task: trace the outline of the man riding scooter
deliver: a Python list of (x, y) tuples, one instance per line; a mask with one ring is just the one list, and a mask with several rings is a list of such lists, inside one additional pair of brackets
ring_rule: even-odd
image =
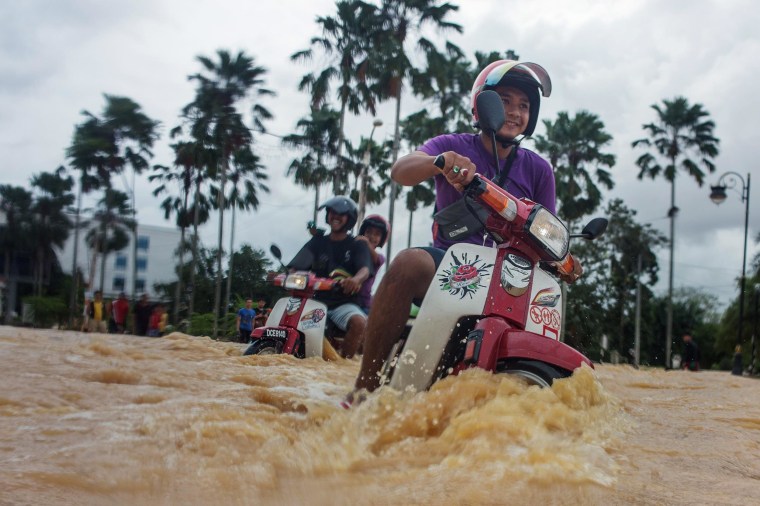
[(326, 221), (330, 230), (328, 235), (314, 235), (288, 264), (289, 268), (299, 270), (309, 270), (321, 277), (335, 277), (337, 273), (345, 276), (341, 281), (339, 290), (319, 292), (314, 296), (328, 306), (328, 319), (339, 329), (345, 333), (340, 351), (344, 358), (352, 358), (360, 348), (366, 323), (366, 316), (359, 305), (359, 292), (364, 282), (373, 271), (369, 248), (365, 242), (356, 240), (349, 232), (357, 222), (358, 212), (356, 204), (349, 198), (342, 196), (336, 196), (324, 203), (319, 209), (326, 209)]
[[(374, 391), (382, 381), (379, 372), (392, 347), (404, 330), (411, 302), (420, 303), (448, 247), (457, 243), (489, 244), (477, 219), (468, 221), (471, 212), (462, 204), (461, 191), (478, 173), (492, 180), (518, 198), (529, 198), (555, 213), (555, 182), (551, 166), (538, 155), (519, 146), (521, 141), (532, 134), (537, 124), (541, 95), (550, 96), (551, 82), (545, 69), (534, 63), (499, 60), (485, 67), (476, 78), (471, 95), (474, 122), (477, 128), (479, 119), (475, 106), (478, 95), (486, 90), (496, 91), (503, 102), (506, 121), (496, 134), (496, 147), (486, 133), (441, 135), (428, 141), (416, 151), (399, 159), (392, 168), (392, 177), (399, 184), (412, 186), (434, 176), (436, 189), (436, 218), (433, 227), (434, 247), (410, 248), (399, 253), (389, 267), (376, 292), (365, 335), (364, 356), (354, 390)], [(558, 267), (560, 277), (567, 282), (575, 281), (581, 272), (580, 263), (571, 260)], [(499, 167), (494, 166), (493, 155), (494, 147), (499, 160)], [(351, 393), (346, 400), (349, 405), (354, 397)]]

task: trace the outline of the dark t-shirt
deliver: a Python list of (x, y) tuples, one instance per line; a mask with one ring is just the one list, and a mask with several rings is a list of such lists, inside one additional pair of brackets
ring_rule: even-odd
[(699, 350), (697, 344), (693, 341), (684, 342), (684, 347), (682, 363), (687, 364), (693, 362), (699, 362), (700, 358)]
[[(356, 240), (350, 235), (340, 241), (332, 241), (329, 236), (315, 236), (305, 245), (288, 265), (292, 269), (310, 270), (320, 277), (329, 277), (334, 270), (341, 269), (353, 276), (363, 267), (367, 267), (371, 275), (374, 272), (369, 249), (365, 242)], [(358, 294), (351, 296), (345, 295), (340, 289), (329, 291), (317, 292), (315, 298), (324, 302), (330, 308), (347, 303), (359, 304)]]
[(135, 332), (139, 335), (145, 335), (147, 332), (152, 311), (152, 306), (148, 303), (142, 305), (139, 301), (134, 307), (133, 313), (135, 318)]

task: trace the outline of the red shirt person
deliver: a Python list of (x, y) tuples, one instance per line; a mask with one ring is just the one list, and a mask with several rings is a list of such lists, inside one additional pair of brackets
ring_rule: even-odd
[(115, 321), (118, 333), (124, 333), (126, 330), (127, 317), (129, 312), (129, 303), (124, 292), (121, 292), (118, 297), (113, 303), (112, 308), (113, 314), (112, 312), (113, 320)]

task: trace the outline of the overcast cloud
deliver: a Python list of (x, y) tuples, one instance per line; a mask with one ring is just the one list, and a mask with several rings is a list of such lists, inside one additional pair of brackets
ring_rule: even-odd
[[(464, 25), (464, 34), (450, 37), (467, 52), (514, 49), (524, 61), (536, 61), (548, 69), (554, 84), (553, 96), (542, 103), (541, 118), (554, 119), (559, 111), (589, 110), (599, 116), (615, 140), (608, 150), (617, 156), (612, 197), (622, 198), (630, 208), (638, 210), (639, 222), (649, 222), (667, 234), (670, 188), (664, 181), (638, 181), (631, 141), (644, 136), (641, 125), (656, 119), (650, 105), (682, 94), (709, 111), (721, 142), (716, 173), (708, 176), (702, 188), (683, 174), (676, 179), (676, 204), (681, 210), (676, 226), (675, 285), (701, 288), (718, 296), (723, 303), (737, 295), (734, 280), (741, 272), (744, 208), (739, 195), (732, 192), (719, 208), (708, 200), (709, 186), (726, 170), (752, 174), (758, 187), (757, 123), (760, 112), (757, 90), (760, 73), (760, 8), (751, 0), (692, 0), (672, 1), (628, 0), (624, 2), (539, 0), (516, 2), (466, 0), (451, 20)], [(315, 16), (334, 13), (333, 0), (291, 0), (272, 3), (236, 0), (136, 0), (125, 2), (82, 0), (30, 0), (0, 3), (0, 183), (27, 185), (31, 174), (51, 170), (66, 162), (64, 152), (84, 109), (100, 114), (104, 93), (127, 96), (140, 103), (148, 115), (162, 122), (163, 137), (156, 148), (154, 163), (171, 163), (166, 132), (177, 124), (178, 110), (193, 98), (193, 86), (186, 77), (199, 70), (196, 55), (212, 56), (217, 49), (244, 50), (269, 70), (267, 85), (279, 94), (264, 104), (276, 115), (267, 128), (279, 136), (291, 133), (297, 120), (307, 113), (307, 97), (295, 88), (301, 76), (313, 67), (290, 63), (289, 54), (307, 47), (316, 29)], [(247, 243), (265, 249), (276, 241), (288, 257), (308, 238), (304, 226), (309, 219), (313, 196), (285, 179), (284, 174), (295, 153), (281, 147), (276, 136), (258, 136), (257, 147), (270, 173), (272, 193), (264, 196), (259, 211), (239, 218), (235, 244)], [(145, 178), (138, 183), (138, 217), (142, 223), (168, 226)], [(408, 214), (398, 202), (394, 232), (394, 253), (407, 244)], [(758, 250), (753, 239), (758, 235), (758, 190), (751, 197), (748, 262)], [(415, 213), (413, 244), (429, 242), (430, 212)], [(348, 136), (354, 141), (369, 134), (372, 118), (360, 117), (348, 119)], [(385, 123), (375, 131), (375, 140), (393, 135), (393, 106), (384, 104), (378, 115)], [(216, 244), (216, 226), (206, 225), (202, 237), (207, 246)], [(418, 110), (421, 106), (406, 96), (402, 103), (402, 116)], [(667, 252), (661, 253), (661, 292), (667, 285)], [(387, 204), (372, 210), (388, 215)]]

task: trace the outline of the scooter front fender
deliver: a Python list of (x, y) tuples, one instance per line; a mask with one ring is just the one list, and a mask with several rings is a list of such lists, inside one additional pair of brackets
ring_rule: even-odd
[(564, 343), (551, 338), (539, 335), (528, 331), (517, 329), (508, 329), (501, 335), (498, 347), (498, 359), (515, 359), (520, 358), (541, 361), (572, 372), (584, 363), (593, 368), (593, 363), (581, 353)]
[(480, 320), (475, 326), (474, 331), (478, 332), (480, 340), (476, 351), (477, 367), (490, 371), (495, 371), (503, 337), (509, 330), (509, 326), (503, 319), (490, 317)]

